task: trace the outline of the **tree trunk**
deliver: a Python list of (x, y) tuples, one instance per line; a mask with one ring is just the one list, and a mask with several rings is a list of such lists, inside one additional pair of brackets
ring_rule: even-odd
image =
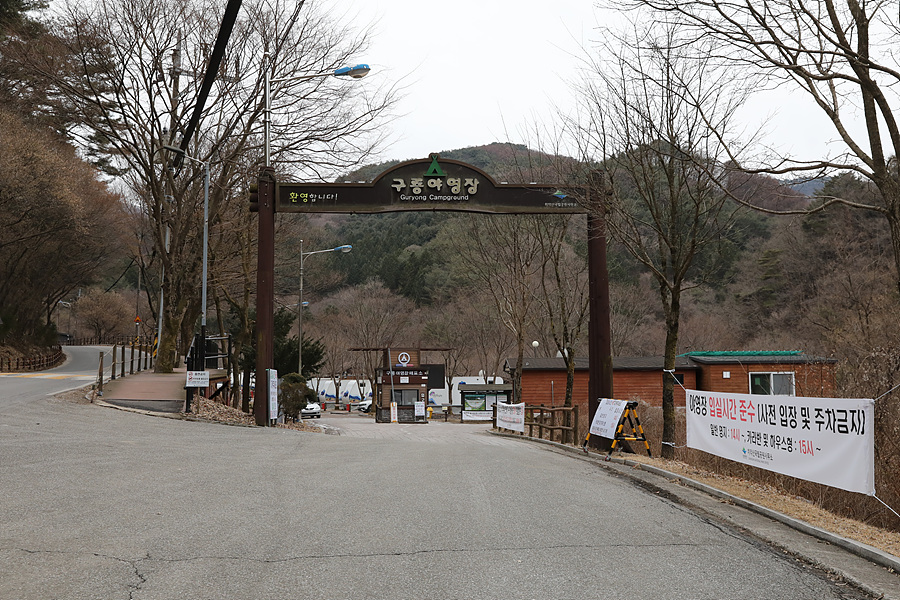
[(663, 418), (663, 425), (661, 455), (664, 459), (674, 460), (674, 450), (676, 426), (676, 417), (674, 401), (674, 391), (675, 379), (671, 373), (674, 369), (677, 350), (680, 314), (680, 285), (674, 285), (671, 291), (671, 301), (666, 311), (666, 338), (665, 343), (664, 366), (663, 381), (662, 406)]

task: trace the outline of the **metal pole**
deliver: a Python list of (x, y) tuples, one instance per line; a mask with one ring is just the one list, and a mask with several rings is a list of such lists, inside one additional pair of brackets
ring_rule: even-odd
[[(158, 320), (156, 344), (157, 346), (157, 354), (159, 351), (159, 347), (161, 343), (164, 317), (164, 291), (165, 269), (165, 261), (161, 260), (161, 277), (159, 303)], [(170, 229), (166, 224), (165, 236), (165, 240), (163, 252), (168, 253), (170, 242)], [(174, 197), (166, 194), (165, 198), (166, 202), (170, 200), (174, 201)]]
[(207, 291), (208, 269), (208, 235), (209, 213), (209, 162), (207, 161), (202, 163), (204, 168), (204, 198), (203, 231), (202, 268), (201, 317), (200, 346), (198, 349), (198, 357), (200, 361), (200, 370), (206, 371), (206, 357), (205, 353), (206, 339), (207, 313)]
[(270, 87), (271, 83), (270, 76), (270, 56), (267, 50), (263, 56), (264, 86), (264, 112), (263, 116), (264, 128), (264, 167), (270, 167), (270, 130), (271, 108)]
[(300, 270), (299, 291), (298, 314), (298, 368), (297, 373), (302, 376), (302, 331), (303, 291), (304, 263), (303, 244), (303, 240), (300, 240)]

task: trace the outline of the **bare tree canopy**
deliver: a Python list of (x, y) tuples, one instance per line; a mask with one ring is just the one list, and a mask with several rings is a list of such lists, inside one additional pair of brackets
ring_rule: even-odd
[(750, 0), (630, 0), (631, 7), (654, 10), (659, 18), (677, 24), (695, 40), (714, 41), (717, 55), (722, 61), (747, 74), (763, 76), (771, 87), (786, 86), (802, 91), (830, 121), (843, 150), (832, 156), (803, 157), (777, 156), (752, 167), (772, 173), (821, 172), (832, 169), (853, 171), (874, 184), (879, 193), (873, 202), (860, 203), (848, 198), (836, 198), (849, 205), (877, 211), (885, 217), (890, 225), (897, 281), (900, 286), (900, 177), (896, 160), (900, 152), (900, 127), (897, 116), (900, 105), (900, 59), (895, 49), (900, 26), (900, 12), (890, 3), (829, 0), (806, 2), (798, 0), (777, 0), (761, 3)]
[[(61, 109), (66, 118), (55, 124), (110, 174), (121, 176), (143, 209), (156, 258), (164, 274), (162, 288), (165, 298), (158, 370), (170, 370), (178, 334), (191, 331), (199, 314), (199, 278), (202, 235), (204, 162), (210, 169), (209, 218), (212, 239), (223, 224), (235, 222), (228, 214), (239, 213), (249, 222), (248, 206), (241, 201), (249, 176), (261, 160), (263, 141), (263, 69), (268, 67), (274, 80), (301, 75), (328, 73), (359, 61), (368, 44), (367, 35), (335, 20), (313, 3), (264, 0), (244, 2), (219, 76), (206, 104), (196, 138), (190, 142), (189, 159), (180, 170), (169, 168), (172, 156), (161, 147), (178, 143), (194, 106), (221, 15), (192, 0), (69, 0), (59, 6), (49, 34), (34, 42), (8, 45), (5, 50), (29, 75), (22, 86), (38, 82), (51, 91), (34, 109), (51, 114)], [(385, 137), (379, 133), (395, 100), (395, 90), (368, 83), (353, 85), (326, 77), (280, 81), (272, 87), (273, 160), (280, 169), (295, 176), (322, 177), (358, 163), (376, 149)], [(220, 281), (229, 275), (218, 272)]]

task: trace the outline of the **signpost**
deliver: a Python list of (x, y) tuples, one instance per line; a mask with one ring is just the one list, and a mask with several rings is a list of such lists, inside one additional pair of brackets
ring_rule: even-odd
[(209, 386), (209, 372), (205, 371), (187, 371), (186, 388), (205, 388)]

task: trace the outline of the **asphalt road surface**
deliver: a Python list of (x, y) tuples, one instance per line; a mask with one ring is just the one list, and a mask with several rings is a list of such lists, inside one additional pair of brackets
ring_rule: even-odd
[[(377, 599), (614, 598), (819, 600), (868, 597), (775, 549), (592, 464), (527, 443), (489, 435), (485, 427), (435, 423), (424, 425), (376, 425), (360, 415), (321, 420), (346, 432), (342, 436), (163, 419), (47, 397), (54, 385), (62, 389), (83, 383), (72, 362), (57, 370), (69, 379), (0, 378), (0, 600), (101, 599)], [(96, 370), (97, 349), (76, 350), (89, 366)]]

